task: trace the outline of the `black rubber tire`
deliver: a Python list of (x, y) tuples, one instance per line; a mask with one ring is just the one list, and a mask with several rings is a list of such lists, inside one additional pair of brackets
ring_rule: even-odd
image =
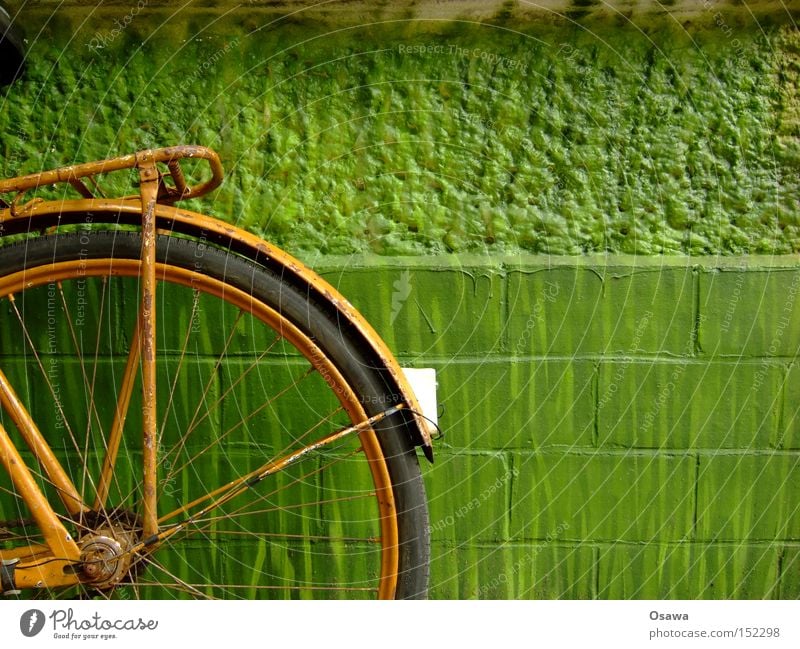
[[(355, 343), (345, 327), (337, 322), (334, 308), (310, 298), (309, 291), (286, 283), (278, 273), (234, 254), (193, 240), (160, 235), (157, 242), (157, 260), (177, 267), (198, 271), (245, 291), (278, 311), (312, 338), (334, 363), (358, 396), (369, 415), (379, 414), (391, 400), (391, 396), (373, 360), (365, 356), (363, 347)], [(406, 425), (399, 414), (387, 418), (376, 430), (389, 470), (397, 509), (400, 555), (396, 599), (418, 599), (427, 597), (429, 570), (429, 526), (426, 496), (416, 453), (407, 432), (397, 427)], [(140, 258), (141, 238), (140, 233), (127, 231), (95, 231), (47, 235), (0, 248), (0, 276), (56, 262), (84, 259), (136, 259)], [(203, 245), (202, 254), (196, 254)]]

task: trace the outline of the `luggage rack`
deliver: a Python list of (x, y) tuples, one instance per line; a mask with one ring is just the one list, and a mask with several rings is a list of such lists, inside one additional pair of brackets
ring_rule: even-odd
[[(115, 158), (64, 167), (0, 181), (0, 208), (10, 210), (11, 218), (23, 215), (30, 206), (43, 202), (42, 198), (35, 198), (22, 204), (22, 199), (29, 191), (59, 184), (68, 184), (86, 200), (107, 199), (97, 180), (97, 176), (118, 171), (140, 168), (154, 164), (161, 165), (158, 171), (158, 185), (156, 200), (159, 204), (171, 205), (179, 201), (200, 197), (217, 188), (223, 180), (223, 170), (218, 154), (209, 148), (195, 145), (183, 145), (143, 151)], [(211, 171), (211, 178), (193, 187), (188, 184), (180, 162), (184, 158), (208, 160)], [(118, 197), (113, 200), (140, 200), (140, 194)], [(13, 198), (3, 197), (9, 194), (14, 194)]]

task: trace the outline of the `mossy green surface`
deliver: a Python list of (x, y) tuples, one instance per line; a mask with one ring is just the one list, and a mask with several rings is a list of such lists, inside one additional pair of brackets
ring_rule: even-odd
[(525, 26), (523, 33), (505, 26), (397, 21), (390, 24), (322, 29), (312, 25), (277, 23), (242, 12), (229, 19), (142, 14), (129, 20), (79, 23), (57, 14), (31, 44), (27, 78), (7, 90), (0, 101), (2, 173), (10, 175), (177, 142), (201, 143), (220, 150), (229, 173), (210, 210), (297, 253), (421, 254), (447, 252), (575, 254), (594, 250), (645, 254), (786, 253), (800, 249), (797, 125), (795, 103), (797, 37), (779, 27), (733, 31), (713, 24), (689, 33), (665, 20), (654, 26)]

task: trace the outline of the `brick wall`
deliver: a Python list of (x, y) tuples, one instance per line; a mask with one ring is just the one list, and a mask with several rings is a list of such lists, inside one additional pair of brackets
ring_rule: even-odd
[(446, 438), (437, 445), (437, 463), (426, 471), (434, 546), (433, 595), (439, 597), (600, 597), (604, 598), (795, 597), (800, 591), (800, 451), (797, 375), (800, 269), (797, 258), (649, 259), (631, 257), (447, 259), (348, 259), (327, 268), (324, 275), (348, 294), (409, 365), (436, 367)]

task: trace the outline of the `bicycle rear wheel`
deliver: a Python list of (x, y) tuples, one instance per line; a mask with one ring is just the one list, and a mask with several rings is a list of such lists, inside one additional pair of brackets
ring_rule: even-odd
[[(125, 550), (141, 540), (141, 387), (128, 354), (135, 347), (141, 235), (128, 231), (86, 231), (44, 236), (0, 249), (0, 297), (5, 325), (0, 332), (0, 364), (91, 511), (69, 517), (63, 507), (56, 509), (83, 548), (105, 558), (103, 578), (77, 589), (85, 594), (129, 598), (211, 597), (215, 598), (424, 597), (428, 576), (427, 506), (418, 463), (403, 417), (397, 414), (317, 449), (313, 444), (335, 431), (347, 430), (395, 405), (382, 375), (328, 305), (315, 301), (304, 288), (285, 283), (277, 272), (201, 241), (160, 235), (158, 242), (158, 322), (159, 515), (162, 528), (187, 519), (226, 485), (247, 476), (270, 459), (303, 456), (190, 524), (145, 558), (125, 563)], [(23, 501), (7, 481), (0, 485), (0, 519), (17, 519), (18, 526), (6, 534), (5, 547), (41, 541), (28, 521)], [(123, 411), (121, 394), (131, 398), (112, 470), (105, 473), (113, 424)], [(60, 498), (41, 470), (37, 475), (52, 504)], [(73, 590), (42, 594), (76, 596)], [(13, 424), (3, 415), (3, 425), (13, 433)]]

